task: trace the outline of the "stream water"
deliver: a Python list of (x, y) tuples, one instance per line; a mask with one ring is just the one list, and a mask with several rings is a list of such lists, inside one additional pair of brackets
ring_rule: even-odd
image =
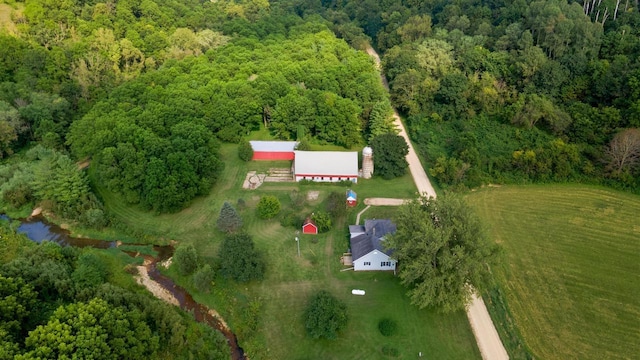
[[(246, 360), (243, 349), (239, 347), (236, 335), (209, 309), (205, 306), (196, 302), (190, 294), (183, 288), (177, 285), (173, 281), (158, 270), (156, 264), (171, 257), (174, 249), (170, 246), (154, 246), (154, 250), (159, 254), (155, 257), (147, 256), (150, 261), (146, 266), (150, 278), (159, 284), (177, 299), (181, 309), (193, 314), (197, 322), (204, 323), (221, 332), (225, 337), (230, 347), (233, 360)], [(116, 247), (116, 242), (92, 239), (72, 237), (68, 231), (48, 222), (39, 216), (21, 220), (17, 232), (25, 234), (31, 240), (40, 244), (44, 240), (55, 242), (63, 246), (85, 247), (89, 246), (104, 249)], [(0, 220), (11, 220), (6, 215), (0, 214)]]

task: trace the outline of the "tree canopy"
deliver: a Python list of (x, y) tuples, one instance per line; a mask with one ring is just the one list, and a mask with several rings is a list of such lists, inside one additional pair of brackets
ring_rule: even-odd
[(405, 140), (402, 136), (391, 133), (387, 133), (374, 137), (370, 144), (373, 150), (374, 172), (375, 176), (380, 176), (386, 179), (390, 179), (404, 175), (408, 167), (408, 163), (406, 159), (408, 152), (408, 146)]
[(304, 315), (304, 321), (306, 330), (308, 335), (315, 339), (323, 338), (326, 339), (336, 339), (340, 331), (345, 328), (348, 321), (348, 317), (346, 305), (327, 291), (323, 290), (313, 295), (308, 302)]
[(412, 303), (422, 308), (429, 307), (445, 312), (450, 312), (464, 309), (471, 299), (472, 285), (479, 289), (484, 286), (489, 275), (489, 267), (496, 259), (496, 247), (491, 244), (479, 219), (459, 196), (445, 195), (436, 199), (423, 197), (401, 207), (394, 220), (398, 229), (385, 243), (385, 247), (394, 251), (393, 256), (400, 264), (399, 276), (403, 285), (407, 287)]

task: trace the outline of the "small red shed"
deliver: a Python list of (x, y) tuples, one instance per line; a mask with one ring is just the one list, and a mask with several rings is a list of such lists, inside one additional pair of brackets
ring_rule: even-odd
[(316, 225), (311, 218), (307, 218), (304, 223), (302, 227), (302, 233), (305, 234), (318, 234), (318, 229)]

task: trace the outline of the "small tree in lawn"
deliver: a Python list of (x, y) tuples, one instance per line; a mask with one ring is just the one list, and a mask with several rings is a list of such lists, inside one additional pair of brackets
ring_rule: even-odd
[(280, 212), (281, 206), (280, 201), (274, 196), (269, 195), (267, 196), (262, 196), (257, 205), (257, 212), (259, 217), (263, 219), (269, 219), (275, 217)]
[(193, 277), (194, 285), (198, 291), (206, 293), (210, 291), (211, 286), (215, 277), (215, 273), (209, 264), (205, 264), (204, 266), (195, 273)]
[(404, 175), (408, 166), (406, 156), (408, 153), (408, 145), (403, 137), (389, 133), (377, 136), (373, 139), (370, 145), (373, 150), (373, 158), (374, 162), (375, 174), (381, 176), (385, 179), (390, 179)]
[(195, 249), (191, 244), (187, 245), (181, 244), (176, 249), (173, 257), (173, 261), (176, 265), (180, 274), (185, 276), (192, 274), (196, 270), (198, 266), (198, 262), (197, 253)]
[(253, 158), (254, 152), (252, 147), (249, 141), (243, 140), (242, 140), (239, 145), (238, 150), (238, 155), (241, 160), (245, 161), (249, 161)]
[(219, 217), (217, 221), (217, 226), (219, 230), (223, 231), (228, 233), (238, 231), (242, 227), (243, 223), (242, 219), (237, 212), (233, 206), (229, 202), (224, 202)]
[(340, 331), (346, 326), (348, 320), (347, 309), (345, 304), (325, 290), (322, 290), (315, 294), (310, 300), (304, 315), (305, 327), (309, 336), (316, 339), (322, 338), (329, 339), (335, 339)]
[(265, 264), (261, 255), (255, 248), (252, 238), (247, 233), (231, 234), (226, 236), (221, 245), (219, 253), (220, 268), (220, 272), (224, 277), (233, 279), (237, 281), (244, 282), (252, 280), (261, 280), (264, 275)]

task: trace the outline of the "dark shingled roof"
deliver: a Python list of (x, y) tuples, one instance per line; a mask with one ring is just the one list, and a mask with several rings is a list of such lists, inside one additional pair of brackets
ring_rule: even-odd
[[(394, 233), (396, 230), (396, 225), (387, 219), (382, 219), (380, 220), (365, 220), (365, 224), (364, 227), (365, 233), (350, 239), (352, 257), (354, 261), (366, 255), (375, 249), (391, 256), (391, 252), (384, 249), (381, 240), (385, 235)], [(350, 230), (362, 229), (354, 226), (350, 226)]]

